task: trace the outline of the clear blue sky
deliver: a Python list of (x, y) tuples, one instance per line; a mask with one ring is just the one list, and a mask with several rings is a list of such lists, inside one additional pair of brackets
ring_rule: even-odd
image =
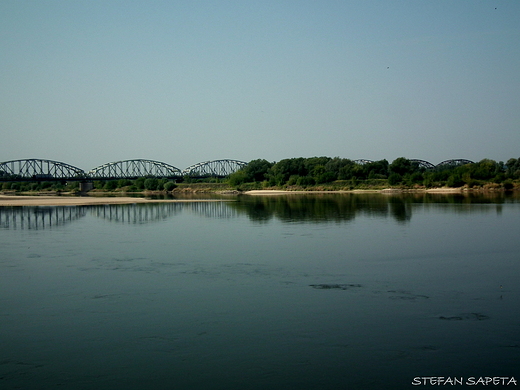
[(396, 157), (419, 158), (435, 163), (452, 158), (507, 160), (520, 157), (520, 0), (311, 1), (224, 1), (0, 0), (0, 161), (28, 158), (41, 158), (62, 161), (86, 170), (111, 161), (140, 158), (162, 161), (182, 169), (202, 161), (225, 158), (249, 161), (260, 157), (274, 162), (284, 158), (322, 156), (393, 161)]

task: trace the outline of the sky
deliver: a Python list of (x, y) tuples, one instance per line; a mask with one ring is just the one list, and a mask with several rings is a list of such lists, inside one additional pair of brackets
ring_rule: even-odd
[(59, 161), (87, 170), (109, 162), (141, 158), (164, 162), (181, 169), (200, 162), (222, 159), (278, 161), (285, 158), (322, 156), (391, 161), (399, 157), (422, 159), (435, 164), (448, 159), (462, 158), (477, 161), (486, 158), (502, 161), (520, 157), (520, 1), (516, 0), (341, 0), (179, 1), (133, 0), (0, 0), (0, 161), (35, 158)]

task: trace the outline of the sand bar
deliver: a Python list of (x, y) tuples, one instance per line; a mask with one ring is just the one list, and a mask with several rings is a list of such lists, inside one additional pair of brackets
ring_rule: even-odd
[(311, 190), (307, 191), (303, 190), (297, 190), (293, 191), (285, 190), (251, 190), (243, 193), (247, 195), (279, 195), (302, 194), (322, 194), (355, 193), (353, 194), (374, 193), (388, 194), (397, 193), (458, 193), (462, 192), (462, 188), (443, 188), (421, 189), (400, 189), (386, 188), (388, 189), (366, 190), (361, 189), (347, 190), (329, 190), (331, 191), (323, 190), (315, 191)]
[(219, 199), (151, 199), (131, 197), (84, 197), (62, 196), (10, 196), (0, 195), (0, 206), (68, 206), (91, 205), (118, 204), (154, 203), (190, 202), (205, 202), (224, 201)]

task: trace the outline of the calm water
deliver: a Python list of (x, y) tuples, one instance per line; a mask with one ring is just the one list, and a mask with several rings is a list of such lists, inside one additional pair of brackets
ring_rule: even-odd
[(514, 376), (520, 385), (520, 199), (511, 197), (443, 196), (331, 195), (316, 196), (240, 197), (221, 202), (72, 207), (38, 207), (0, 208), (0, 389), (400, 389), (424, 387), (411, 385), (414, 377), (434, 376), (453, 377)]

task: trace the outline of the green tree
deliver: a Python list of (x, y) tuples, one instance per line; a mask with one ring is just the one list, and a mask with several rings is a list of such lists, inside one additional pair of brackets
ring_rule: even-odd
[(141, 190), (145, 189), (144, 183), (145, 183), (146, 178), (142, 177), (135, 179), (133, 184), (138, 189), (136, 190)]
[(395, 173), (401, 176), (402, 177), (407, 174), (412, 174), (415, 170), (416, 169), (410, 160), (403, 157), (400, 157), (395, 160), (389, 165), (389, 172), (390, 174)]
[(152, 191), (157, 189), (159, 182), (157, 178), (146, 178), (144, 181), (144, 187), (146, 190), (150, 190)]
[(333, 172), (329, 171), (327, 171), (324, 165), (316, 165), (312, 170), (311, 174), (317, 184), (320, 184), (329, 182), (333, 181), (337, 178), (336, 177)]
[(302, 187), (313, 185), (316, 183), (313, 177), (307, 176), (298, 176), (298, 178), (296, 184), (299, 186), (304, 186)]
[(165, 191), (170, 192), (174, 190), (177, 186), (177, 184), (175, 182), (171, 181), (166, 181), (168, 182), (164, 183), (163, 187)]
[(274, 164), (264, 159), (256, 159), (258, 160), (253, 160), (248, 163), (243, 169), (246, 175), (247, 182), (260, 182), (265, 180), (267, 174), (273, 165)]
[(124, 178), (117, 181), (117, 188), (121, 188), (132, 185), (132, 181)]
[(289, 180), (290, 176), (294, 175), (301, 176), (306, 176), (308, 172), (305, 165), (305, 159), (301, 157), (295, 158), (281, 160), (273, 165), (269, 171), (268, 176), (269, 180), (274, 179), (275, 185), (283, 185)]
[(449, 176), (447, 181), (446, 184), (449, 187), (460, 187), (465, 184), (460, 175), (461, 174), (455, 173), (453, 173), (453, 174)]
[(335, 179), (339, 179), (340, 173), (342, 168), (346, 166), (354, 164), (353, 163), (353, 161), (349, 159), (345, 159), (337, 157), (335, 157), (331, 159), (325, 164), (325, 168), (327, 172), (331, 172), (335, 175)]
[(248, 178), (247, 173), (243, 170), (239, 170), (229, 175), (228, 180), (229, 185), (234, 186), (236, 186), (235, 187), (247, 182)]
[(103, 188), (106, 190), (111, 191), (112, 191), (118, 188), (118, 181), (116, 180), (109, 180), (108, 182), (107, 180)]
[(359, 164), (356, 163), (352, 161), (349, 161), (339, 169), (338, 175), (338, 179), (341, 180), (349, 180), (353, 178), (351, 177), (362, 177), (364, 176), (363, 167)]
[(470, 177), (474, 179), (481, 180), (488, 180), (494, 178), (501, 170), (500, 165), (496, 162), (492, 160), (488, 159), (484, 159), (474, 164), (468, 164), (461, 167), (456, 171), (460, 172), (462, 176), (464, 172), (465, 173), (469, 173)]
[(388, 181), (390, 185), (396, 185), (402, 182), (402, 176), (399, 174), (395, 172), (392, 172), (388, 177)]
[(516, 159), (514, 158), (510, 158), (506, 163), (506, 173), (507, 177), (511, 178), (516, 179), (520, 178), (520, 158)]
[(388, 177), (389, 171), (389, 165), (388, 160), (384, 159), (379, 161), (369, 162), (363, 166), (364, 170), (365, 177), (370, 178), (381, 178), (383, 179)]

